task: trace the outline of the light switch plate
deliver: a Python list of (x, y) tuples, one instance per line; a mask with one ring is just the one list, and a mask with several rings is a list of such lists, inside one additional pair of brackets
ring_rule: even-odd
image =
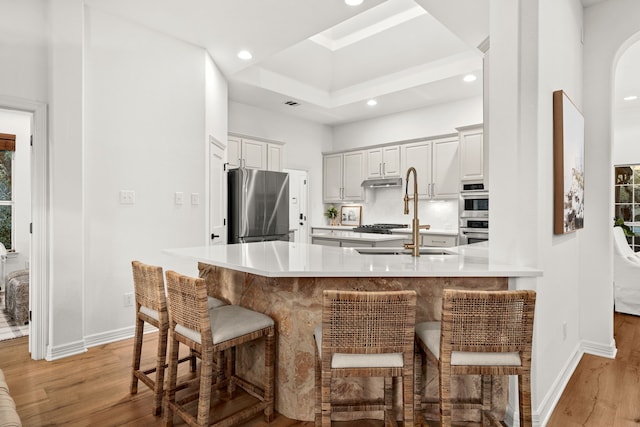
[(120, 204), (135, 204), (135, 191), (131, 190), (120, 190), (119, 197)]
[(191, 204), (194, 205), (199, 205), (200, 203), (200, 194), (198, 193), (191, 193)]
[(184, 202), (184, 193), (182, 192), (175, 192), (174, 200), (176, 205), (182, 205)]

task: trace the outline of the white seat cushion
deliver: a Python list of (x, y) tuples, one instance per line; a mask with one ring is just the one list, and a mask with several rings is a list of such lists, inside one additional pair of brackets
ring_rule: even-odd
[(226, 305), (226, 303), (225, 302), (213, 297), (208, 296), (208, 308), (211, 309), (219, 307)]
[[(399, 367), (403, 367), (403, 360), (402, 353), (365, 354), (356, 354), (334, 353), (331, 363), (331, 368), (372, 368), (377, 367), (382, 368)], [(322, 356), (322, 326), (318, 325), (314, 331), (314, 335), (320, 357)]]
[[(213, 344), (218, 344), (274, 325), (273, 321), (269, 316), (235, 305), (225, 305), (209, 310), (209, 316), (211, 325)], [(175, 331), (180, 334), (201, 344), (201, 337), (199, 333), (193, 330), (180, 325), (176, 325)]]
[[(451, 355), (451, 366), (521, 366), (521, 360), (518, 352), (506, 352), (502, 353), (496, 352), (467, 352), (453, 351)], [(416, 337), (421, 340), (435, 357), (439, 359), (440, 353), (440, 322), (423, 322), (416, 325)]]
[(158, 321), (159, 321), (159, 315), (157, 311), (149, 308), (145, 306), (141, 305), (140, 310), (140, 312)]

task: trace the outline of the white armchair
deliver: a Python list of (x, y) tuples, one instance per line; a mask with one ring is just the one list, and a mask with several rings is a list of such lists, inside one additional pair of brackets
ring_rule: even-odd
[(640, 256), (631, 249), (628, 244), (622, 227), (613, 227), (614, 245), (614, 289), (615, 311), (635, 315), (640, 315)]

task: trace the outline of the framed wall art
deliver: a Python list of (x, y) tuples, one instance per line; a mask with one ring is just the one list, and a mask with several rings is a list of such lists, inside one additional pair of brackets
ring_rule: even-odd
[(356, 226), (361, 226), (361, 218), (362, 206), (341, 206), (341, 225)]
[(575, 231), (584, 227), (584, 117), (563, 90), (553, 92), (554, 189), (554, 234), (563, 234)]

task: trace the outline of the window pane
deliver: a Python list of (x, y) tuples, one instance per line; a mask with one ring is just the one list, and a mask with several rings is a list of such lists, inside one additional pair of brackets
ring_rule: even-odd
[(0, 207), (0, 241), (4, 244), (6, 249), (12, 249), (12, 242), (11, 238), (12, 234), (12, 206), (5, 205)]
[(632, 190), (633, 186), (629, 185), (624, 185), (620, 186), (615, 186), (615, 203), (632, 203)]
[(629, 222), (632, 221), (632, 205), (628, 204), (624, 204), (626, 205), (616, 205), (615, 210), (615, 217), (618, 218), (622, 218), (625, 222)]
[(632, 171), (631, 167), (625, 166), (615, 167), (615, 184), (632, 184)]
[(12, 197), (12, 191), (11, 193), (12, 183), (11, 169), (12, 151), (0, 151), (0, 200), (10, 201)]
[(640, 165), (635, 165), (633, 166), (634, 182), (636, 185), (640, 184)]

